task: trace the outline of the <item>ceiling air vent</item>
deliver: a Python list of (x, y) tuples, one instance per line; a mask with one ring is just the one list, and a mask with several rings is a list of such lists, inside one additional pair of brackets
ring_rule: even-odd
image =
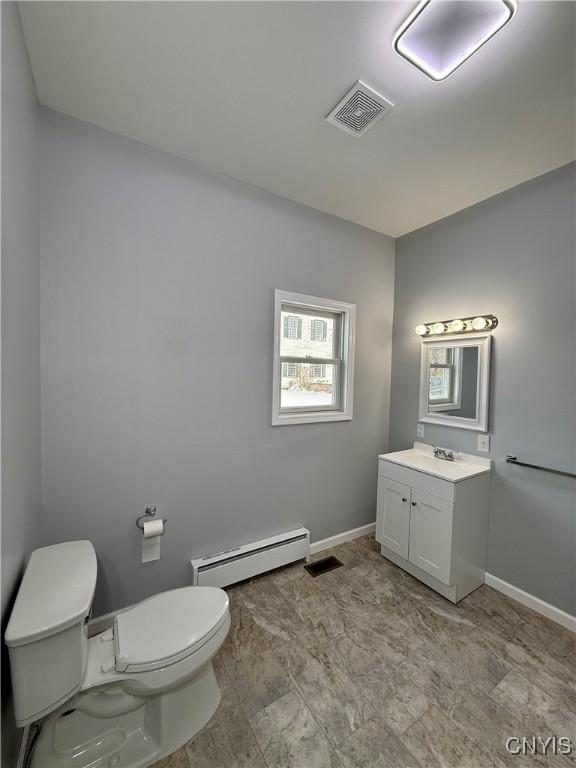
[(362, 82), (357, 82), (326, 117), (326, 120), (333, 125), (357, 137), (361, 136), (386, 114), (391, 111), (394, 105), (381, 95)]

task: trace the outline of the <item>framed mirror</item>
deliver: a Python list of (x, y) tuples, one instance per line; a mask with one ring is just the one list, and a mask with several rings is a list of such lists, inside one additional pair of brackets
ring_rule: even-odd
[(420, 404), (419, 421), (483, 432), (488, 431), (491, 334), (473, 334), (473, 335), (430, 338), (422, 341), (421, 356), (420, 391)]

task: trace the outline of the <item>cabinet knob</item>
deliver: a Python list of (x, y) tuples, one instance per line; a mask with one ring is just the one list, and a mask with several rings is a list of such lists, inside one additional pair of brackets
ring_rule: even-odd
[(406, 497), (402, 497), (402, 502), (404, 502), (404, 504), (407, 500), (407, 498)]
[(416, 506), (416, 502), (414, 501), (411, 502), (412, 506)]

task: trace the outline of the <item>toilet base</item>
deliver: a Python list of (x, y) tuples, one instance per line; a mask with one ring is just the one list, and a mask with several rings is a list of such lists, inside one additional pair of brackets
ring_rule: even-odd
[(210, 720), (220, 703), (220, 690), (210, 661), (199, 672), (194, 678), (180, 687), (157, 696), (144, 698), (141, 707), (122, 716), (111, 718), (97, 718), (72, 709), (73, 700), (45, 720), (34, 749), (31, 768), (145, 768), (183, 746)]

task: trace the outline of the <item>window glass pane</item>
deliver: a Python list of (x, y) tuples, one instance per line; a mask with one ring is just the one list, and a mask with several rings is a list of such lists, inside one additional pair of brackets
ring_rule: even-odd
[(281, 408), (316, 407), (336, 406), (335, 366), (330, 364), (288, 363), (282, 363), (281, 393), (280, 404)]
[(451, 368), (440, 368), (430, 367), (430, 384), (429, 399), (431, 402), (446, 401), (450, 401), (451, 391)]
[(449, 364), (451, 361), (451, 357), (452, 349), (448, 349), (444, 347), (438, 348), (430, 348), (430, 364)]
[(305, 313), (299, 314), (292, 310), (283, 310), (281, 314), (281, 322), (280, 357), (309, 357), (331, 359), (340, 355), (336, 353), (335, 346), (338, 334), (339, 315), (323, 317)]

